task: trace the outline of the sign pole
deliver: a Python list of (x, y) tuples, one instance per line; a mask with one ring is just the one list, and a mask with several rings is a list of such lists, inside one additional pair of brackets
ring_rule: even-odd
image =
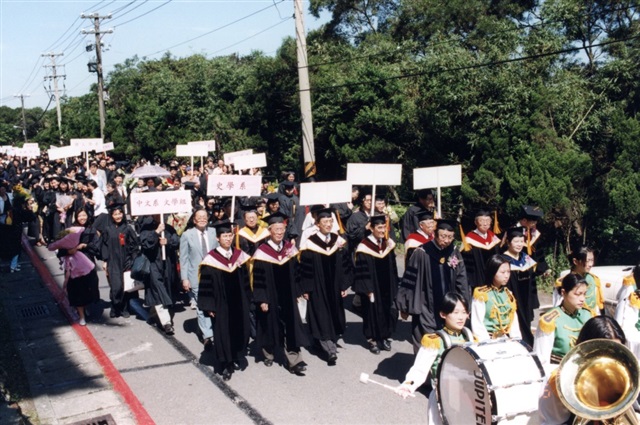
[[(162, 260), (165, 261), (166, 259), (166, 247), (165, 245), (161, 245), (162, 253)], [(165, 225), (164, 224), (164, 214), (160, 213), (160, 218), (161, 224)], [(161, 238), (163, 239), (165, 238), (165, 234), (164, 229), (161, 233)]]
[(441, 219), (442, 219), (441, 206), (441, 188), (439, 185), (437, 188), (437, 200), (438, 214), (438, 218)]
[(371, 212), (370, 214), (372, 218), (374, 216), (375, 208), (375, 199), (376, 189), (376, 185), (373, 185), (372, 188), (372, 198)]
[(235, 201), (236, 197), (235, 195), (232, 195), (231, 211), (230, 216), (230, 221), (233, 222), (234, 220)]

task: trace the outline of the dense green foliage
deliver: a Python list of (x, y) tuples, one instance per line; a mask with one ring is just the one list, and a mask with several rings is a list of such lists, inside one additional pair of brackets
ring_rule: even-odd
[[(471, 211), (479, 207), (495, 208), (507, 222), (522, 204), (537, 204), (546, 211), (544, 230), (558, 255), (570, 241), (588, 241), (602, 249), (600, 262), (634, 262), (640, 238), (640, 119), (640, 43), (638, 37), (638, 5), (631, 1), (607, 0), (449, 0), (310, 0), (310, 13), (331, 12), (331, 21), (308, 37), (317, 166), (320, 180), (343, 179), (347, 162), (402, 162), (406, 183), (398, 190), (403, 200), (410, 200), (412, 168), (459, 163), (463, 165), (463, 187), (445, 190), (446, 212), (456, 215), (463, 205), (463, 225), (470, 227)], [(107, 138), (115, 142), (117, 156), (171, 158), (175, 144), (194, 140), (217, 139), (223, 153), (250, 147), (267, 153), (272, 174), (287, 169), (301, 170), (301, 138), (295, 41), (287, 38), (273, 58), (257, 52), (245, 57), (231, 56), (208, 58), (196, 55), (178, 60), (169, 54), (158, 60), (129, 59), (108, 75)], [(95, 92), (79, 98), (67, 99), (63, 106), (64, 137), (94, 137), (99, 133)], [(58, 141), (54, 110), (36, 122), (42, 111), (29, 110), (29, 137), (45, 146)], [(10, 125), (20, 122), (18, 110), (0, 108), (0, 143), (19, 139), (20, 133)]]

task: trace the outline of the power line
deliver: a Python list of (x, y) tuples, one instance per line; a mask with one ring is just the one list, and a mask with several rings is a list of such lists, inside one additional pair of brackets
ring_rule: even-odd
[(121, 11), (127, 8), (134, 3), (135, 3), (135, 0), (133, 0), (125, 5), (113, 11), (113, 15), (115, 15)]
[(290, 20), (294, 18), (290, 17), (277, 22), (277, 23), (266, 28), (258, 32), (239, 41), (210, 53), (213, 55), (228, 49), (242, 43), (259, 35), (277, 26), (281, 25), (281, 24)]
[(453, 72), (465, 70), (476, 69), (518, 62), (563, 54), (570, 53), (595, 47), (600, 47), (634, 40), (640, 38), (640, 34), (623, 39), (606, 41), (588, 46), (583, 46), (570, 48), (548, 52), (497, 61), (486, 62), (478, 64), (451, 68), (447, 68), (434, 71), (423, 71), (407, 74), (402, 74), (384, 78), (327, 86), (316, 87), (308, 90), (315, 91), (327, 91), (338, 88), (361, 86), (369, 84), (379, 83), (387, 81), (416, 77), (427, 75), (437, 75), (449, 72)]
[[(143, 0), (143, 1), (131, 9), (118, 16), (114, 16), (113, 19), (114, 21), (130, 13), (147, 3), (150, 0)], [(122, 10), (133, 3), (134, 2), (132, 2), (128, 4), (119, 9), (118, 12), (113, 12), (113, 16), (114, 15)]]
[(171, 2), (172, 2), (172, 0), (168, 0), (156, 7), (148, 11), (129, 20), (119, 24), (119, 26), (122, 26), (145, 16), (166, 5)]
[[(143, 55), (143, 57), (150, 57), (188, 43), (211, 34), (228, 27), (241, 21), (256, 15), (275, 6), (276, 4), (275, 2), (274, 4), (258, 10), (250, 14), (235, 20), (229, 23), (205, 33), (185, 41), (147, 55)], [(279, 4), (280, 3), (285, 0), (280, 0)]]
[[(307, 68), (315, 68), (328, 65), (353, 62), (359, 59), (368, 59), (384, 55), (385, 54), (391, 55), (411, 51), (412, 47), (408, 47), (406, 48), (397, 50), (390, 52), (382, 52), (363, 55), (359, 55), (346, 59), (342, 59), (316, 63), (308, 64)], [(543, 22), (534, 23), (494, 32), (494, 33), (484, 35), (483, 38), (491, 38), (502, 34), (529, 29), (534, 29), (540, 27), (544, 27), (556, 24), (562, 23), (564, 19), (559, 19), (557, 20), (547, 20)], [(428, 43), (419, 47), (424, 48), (456, 43), (465, 40), (461, 37), (460, 39), (451, 39), (435, 42)], [(638, 5), (631, 5), (626, 7), (616, 8), (608, 10), (607, 13), (611, 13), (630, 10), (638, 7)], [(587, 17), (589, 13), (584, 13), (578, 16)], [(399, 60), (391, 63), (401, 62)]]
[(38, 75), (34, 72), (42, 65), (43, 58), (39, 57), (33, 68), (29, 74), (26, 81), (23, 85), (19, 91), (20, 92), (24, 92), (26, 87), (28, 87), (36, 77)]

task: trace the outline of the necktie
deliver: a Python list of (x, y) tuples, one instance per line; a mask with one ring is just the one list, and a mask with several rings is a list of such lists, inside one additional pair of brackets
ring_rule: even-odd
[(207, 255), (208, 251), (207, 250), (207, 246), (205, 238), (205, 233), (203, 232), (202, 231), (200, 235), (201, 237), (201, 244), (202, 248), (203, 258)]
[(331, 238), (330, 234), (329, 236), (328, 234), (326, 237), (325, 243), (326, 241), (326, 244), (330, 244)]

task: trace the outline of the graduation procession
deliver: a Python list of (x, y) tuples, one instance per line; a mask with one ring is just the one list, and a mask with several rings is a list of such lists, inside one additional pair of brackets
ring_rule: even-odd
[[(461, 205), (447, 206), (442, 190), (461, 185), (462, 169), (457, 165), (412, 170), (415, 201), (401, 205), (394, 188), (402, 183), (401, 164), (346, 164), (346, 180), (302, 182), (292, 171), (283, 172), (281, 180), (265, 172), (278, 169), (257, 152), (228, 153), (215, 158), (200, 149), (168, 161), (117, 161), (96, 146), (77, 156), (77, 150), (56, 158), (58, 148), (27, 159), (6, 148), (0, 166), (0, 240), (3, 275), (20, 273), (26, 250), (22, 243), (51, 252), (57, 258), (76, 325), (95, 331), (99, 323), (123, 326), (141, 317), (171, 341), (183, 337), (198, 345), (198, 355), (213, 359), (206, 364), (221, 389), (266, 369), (280, 371), (278, 379), (310, 380), (312, 372), (336, 388), (349, 379), (330, 376), (348, 354), (397, 377), (380, 392), (419, 413), (421, 424), (497, 424), (638, 423), (640, 380), (640, 289), (640, 264), (625, 269), (614, 299), (608, 297), (612, 280), (593, 271), (599, 249), (584, 241), (572, 243), (566, 255), (567, 271), (549, 263), (545, 234), (547, 214), (537, 205), (518, 205), (511, 216), (489, 204), (467, 212)], [(361, 383), (379, 383), (369, 377), (377, 370), (351, 370)], [(363, 396), (348, 409), (376, 409)], [(180, 325), (186, 318), (195, 324), (189, 334)], [(100, 296), (100, 279), (106, 279), (108, 290)], [(543, 281), (553, 282), (543, 300)], [(321, 417), (299, 421), (324, 423)]]

